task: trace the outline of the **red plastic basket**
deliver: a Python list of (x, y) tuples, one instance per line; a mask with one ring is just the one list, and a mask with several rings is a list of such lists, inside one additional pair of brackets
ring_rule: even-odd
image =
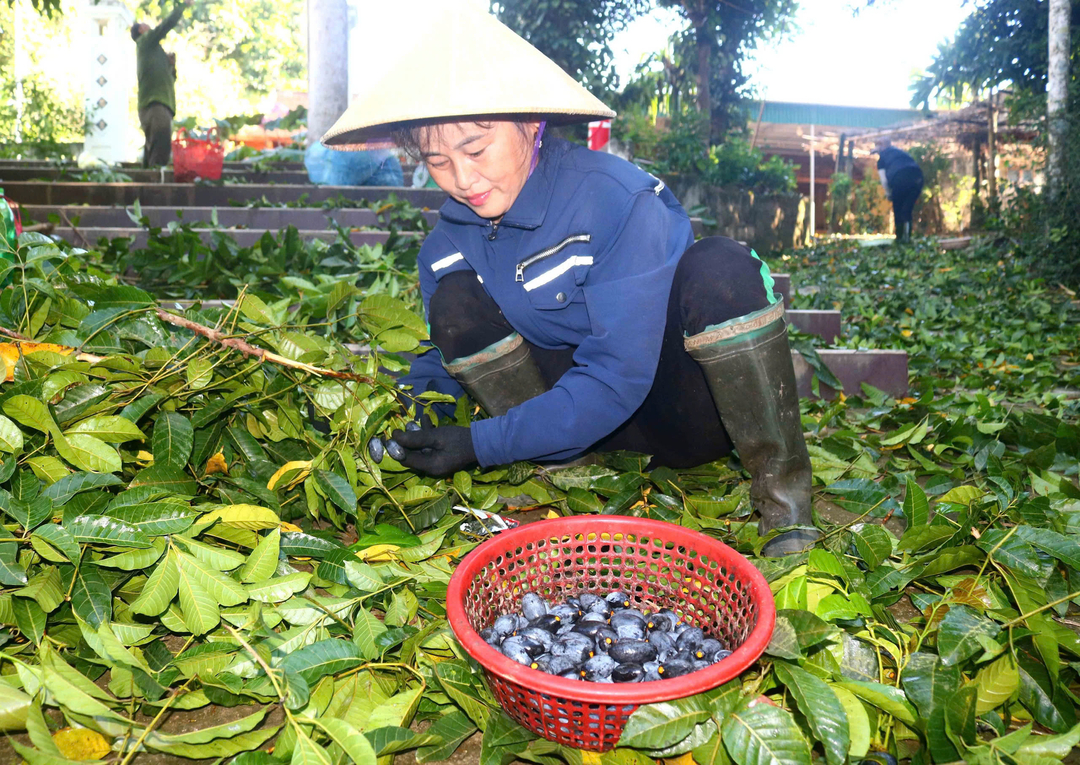
[(178, 129), (172, 143), (174, 183), (190, 183), (197, 177), (208, 180), (217, 180), (221, 178), (224, 159), (224, 147), (218, 138), (216, 126), (208, 131), (209, 138), (205, 140), (189, 137), (185, 128)]
[[(463, 560), (451, 578), (447, 595), (448, 621), (458, 641), (482, 667), (493, 692), (508, 714), (527, 728), (548, 739), (580, 749), (606, 751), (616, 746), (626, 721), (639, 705), (685, 697), (719, 686), (741, 673), (762, 655), (775, 625), (775, 605), (767, 581), (745, 557), (715, 539), (672, 524), (638, 518), (614, 516), (589, 516), (536, 522), (503, 532), (476, 548)], [(579, 592), (602, 592), (615, 589), (628, 591), (638, 608), (671, 608), (684, 619), (725, 642), (734, 654), (709, 668), (674, 679), (634, 684), (600, 684), (564, 679), (525, 667), (501, 655), (480, 637), (478, 630), (491, 625), (499, 615), (518, 610), (521, 596), (530, 590), (556, 602)]]

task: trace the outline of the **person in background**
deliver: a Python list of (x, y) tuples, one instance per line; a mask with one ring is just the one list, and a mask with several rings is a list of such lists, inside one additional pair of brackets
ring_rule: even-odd
[(874, 149), (879, 156), (877, 166), (879, 175), (887, 197), (893, 202), (896, 237), (897, 242), (907, 242), (911, 239), (913, 208), (923, 189), (924, 177), (920, 167), (911, 155), (893, 146), (888, 139), (882, 139)]
[(165, 52), (160, 43), (166, 34), (175, 27), (192, 0), (182, 0), (168, 17), (152, 30), (147, 23), (135, 22), (131, 28), (131, 35), (137, 49), (138, 106), (140, 122), (145, 136), (143, 159), (143, 168), (168, 165), (171, 159), (172, 120), (175, 114), (175, 84), (176, 78), (175, 57)]

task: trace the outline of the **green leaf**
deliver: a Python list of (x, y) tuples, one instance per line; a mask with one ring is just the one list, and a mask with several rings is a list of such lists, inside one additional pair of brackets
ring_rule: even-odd
[(356, 612), (354, 619), (354, 626), (353, 641), (357, 646), (365, 659), (372, 660), (378, 658), (381, 653), (376, 641), (379, 636), (387, 631), (385, 624), (365, 608), (359, 607)]
[(503, 712), (492, 717), (489, 725), (482, 738), (479, 765), (502, 765), (514, 759), (516, 755), (524, 751), (530, 741), (536, 740), (536, 736), (522, 727), (512, 720)]
[(207, 359), (200, 357), (189, 360), (186, 372), (186, 377), (189, 387), (194, 390), (198, 390), (204, 388), (211, 382), (213, 375), (213, 370), (212, 363)]
[(113, 546), (139, 548), (151, 547), (151, 540), (134, 527), (116, 518), (102, 515), (80, 515), (65, 523), (65, 526), (80, 544), (107, 544)]
[(1016, 753), (1026, 755), (1048, 757), (1062, 759), (1069, 755), (1080, 743), (1080, 724), (1076, 724), (1067, 732), (1054, 736), (1032, 736), (1019, 746)]
[(238, 605), (248, 600), (248, 594), (245, 587), (201, 560), (197, 557), (183, 553), (178, 553), (177, 557), (182, 579), (186, 576), (198, 583), (219, 605), (230, 606)]
[(1011, 656), (1006, 655), (984, 667), (976, 674), (975, 683), (978, 690), (976, 708), (976, 714), (981, 715), (994, 709), (1002, 704), (1018, 689), (1020, 681), (1019, 673)]
[(345, 564), (346, 575), (350, 584), (361, 592), (376, 592), (385, 585), (378, 571), (368, 564), (355, 560), (348, 560)]
[(969, 684), (958, 690), (948, 701), (945, 710), (946, 731), (950, 738), (957, 747), (958, 752), (963, 752), (966, 747), (974, 744), (976, 737), (976, 725), (975, 721), (977, 688), (973, 685)]
[(152, 451), (154, 455), (155, 466), (161, 466), (181, 469), (185, 467), (190, 457), (194, 440), (194, 430), (188, 418), (173, 412), (168, 412), (160, 414), (154, 424), (152, 436)]
[(879, 526), (872, 524), (865, 524), (860, 528), (852, 531), (853, 540), (858, 552), (870, 571), (876, 569), (887, 559), (891, 556), (893, 549), (892, 540), (887, 532)]
[(81, 470), (98, 473), (108, 473), (119, 472), (124, 467), (118, 451), (91, 435), (81, 434), (66, 436), (54, 434), (54, 444), (59, 454), (68, 462)]
[(37, 553), (54, 562), (61, 562), (51, 557), (51, 552), (57, 552), (69, 562), (74, 563), (79, 559), (80, 548), (74, 537), (67, 529), (62, 526), (50, 524), (46, 524), (37, 528), (31, 536), (31, 543)]
[(960, 688), (962, 680), (959, 667), (944, 664), (938, 656), (926, 653), (915, 653), (910, 656), (907, 664), (901, 673), (901, 682), (908, 698), (913, 702), (924, 718), (930, 718), (936, 710), (942, 709), (952, 695)]
[(748, 709), (732, 713), (724, 723), (721, 733), (724, 744), (733, 760), (740, 765), (811, 765), (810, 748), (791, 715), (785, 710), (766, 704), (758, 704)]
[(24, 441), (23, 435), (14, 422), (1, 414), (0, 417), (0, 452), (17, 453), (21, 451), (23, 447)]
[(831, 765), (842, 765), (846, 760), (850, 743), (847, 717), (835, 693), (818, 677), (796, 666), (778, 662), (774, 666), (777, 677), (791, 692), (817, 740), (825, 746), (827, 762)]
[(198, 512), (185, 504), (170, 502), (158, 502), (123, 506), (107, 510), (104, 516), (122, 523), (148, 537), (177, 534), (189, 528), (198, 516)]
[(357, 498), (355, 493), (346, 479), (332, 472), (324, 470), (320, 470), (316, 473), (319, 484), (336, 507), (350, 515), (356, 515)]
[(306, 589), (313, 574), (306, 572), (297, 572), (292, 574), (274, 578), (268, 581), (247, 586), (248, 595), (253, 600), (268, 603), (275, 603), (283, 601), (295, 594), (301, 592)]
[[(163, 753), (189, 759), (203, 759), (232, 757), (240, 753), (255, 750), (277, 735), (281, 725), (271, 726), (229, 737), (218, 738), (203, 744), (173, 743), (159, 742), (154, 748)], [(331, 765), (327, 762), (322, 765)]]
[(376, 765), (377, 757), (374, 749), (366, 736), (343, 720), (331, 718), (325, 718), (320, 720), (318, 724), (328, 732), (336, 744), (340, 746), (353, 765)]
[(835, 686), (830, 686), (844, 709), (848, 721), (850, 741), (848, 756), (856, 760), (866, 755), (869, 749), (871, 738), (871, 729), (869, 716), (864, 705), (856, 696), (846, 689)]
[(145, 738), (145, 743), (152, 748), (166, 750), (171, 744), (204, 744), (222, 738), (229, 738), (251, 731), (260, 725), (270, 711), (272, 707), (264, 707), (251, 714), (232, 721), (209, 727), (189, 731), (177, 734), (165, 734), (153, 731)]
[(793, 626), (800, 646), (804, 650), (816, 645), (836, 634), (837, 628), (833, 625), (829, 624), (810, 612), (796, 609), (782, 609), (777, 612), (778, 617), (783, 617)]
[(795, 628), (786, 616), (777, 616), (772, 636), (765, 650), (769, 655), (791, 660), (797, 660), (803, 656), (802, 648), (799, 643), (798, 636)]
[(876, 683), (850, 680), (835, 683), (833, 687), (839, 687), (849, 691), (859, 698), (868, 703), (879, 708), (908, 725), (914, 725), (917, 719), (917, 714), (914, 708), (906, 699), (904, 693), (897, 688)]
[(32, 702), (31, 697), (21, 691), (6, 684), (0, 684), (0, 732), (17, 732), (26, 729)]
[(123, 484), (121, 479), (115, 475), (98, 473), (81, 472), (71, 474), (61, 478), (44, 489), (42, 495), (52, 499), (55, 506), (65, 505), (75, 495), (85, 491)]
[(156, 488), (178, 496), (189, 497), (195, 496), (197, 490), (195, 481), (182, 469), (162, 464), (155, 464), (141, 471), (135, 475), (129, 484), (129, 488), (145, 487)]
[(440, 718), (426, 731), (442, 739), (442, 743), (430, 744), (419, 749), (416, 754), (416, 763), (422, 763), (448, 760), (464, 740), (477, 731), (476, 727), (465, 713), (460, 710), (454, 710)]
[(139, 596), (130, 606), (135, 613), (151, 616), (155, 616), (163, 612), (177, 595), (180, 578), (175, 553), (170, 552), (151, 573)]
[(388, 726), (364, 732), (378, 757), (390, 754), (395, 754), (409, 750), (440, 743), (439, 738), (430, 734), (430, 729), (424, 733), (417, 733), (409, 729), (393, 726)]
[(963, 605), (953, 605), (938, 628), (938, 651), (943, 662), (947, 665), (958, 664), (982, 650), (981, 638), (994, 638), (1000, 631), (999, 625), (979, 615), (975, 610)]
[(112, 592), (97, 566), (84, 562), (76, 572), (71, 594), (72, 609), (76, 615), (95, 629), (112, 618)]
[(240, 571), (240, 578), (242, 582), (247, 583), (261, 582), (273, 576), (277, 569), (279, 560), (280, 538), (280, 529), (274, 529), (262, 539), (249, 555)]
[(328, 639), (314, 643), (284, 657), (279, 665), (281, 669), (288, 673), (296, 673), (312, 686), (322, 677), (337, 674), (359, 666), (363, 661), (358, 649), (353, 643), (344, 640)]
[(35, 644), (39, 646), (45, 634), (47, 620), (48, 616), (36, 600), (20, 597), (12, 598), (11, 603), (16, 625), (21, 633)]
[(64, 435), (83, 434), (92, 435), (103, 441), (113, 443), (121, 443), (132, 440), (145, 440), (145, 434), (129, 419), (116, 415), (92, 417), (81, 421), (66, 431)]
[(1080, 572), (1080, 544), (1065, 536), (1049, 529), (1021, 525), (1016, 528), (1015, 536), (1024, 541), (1029, 543), (1060, 560), (1072, 568)]
[(481, 699), (477, 686), (477, 680), (468, 667), (462, 663), (454, 661), (446, 661), (435, 664), (435, 673), (446, 694), (461, 707), (479, 729), (485, 730), (493, 710)]
[(698, 723), (702, 722), (710, 717), (710, 712), (697, 696), (672, 701), (643, 705), (633, 712), (628, 720), (619, 740), (619, 745), (643, 749), (660, 749), (674, 745), (686, 738)]
[(216, 627), (220, 620), (219, 604), (206, 590), (202, 585), (202, 581), (205, 577), (205, 570), (193, 564), (198, 562), (189, 556), (185, 556), (185, 560), (181, 561), (179, 553), (170, 552), (169, 558), (175, 560), (177, 575), (179, 600), (185, 626), (193, 635), (201, 635)]
[(26, 395), (15, 395), (5, 400), (2, 406), (4, 413), (21, 425), (45, 433), (50, 433), (57, 430), (56, 425), (45, 403)]
[(903, 513), (908, 522), (908, 529), (918, 526), (925, 526), (929, 521), (929, 506), (925, 491), (909, 477), (906, 483), (905, 497), (903, 505)]

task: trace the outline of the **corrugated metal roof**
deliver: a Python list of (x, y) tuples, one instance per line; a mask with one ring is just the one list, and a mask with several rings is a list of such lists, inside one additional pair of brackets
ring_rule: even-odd
[[(762, 123), (834, 126), (852, 128), (878, 128), (916, 122), (927, 119), (928, 115), (920, 110), (910, 109), (892, 109), (882, 108), (767, 101), (762, 116)], [(751, 122), (755, 121), (760, 107), (760, 102), (754, 102), (750, 110)]]

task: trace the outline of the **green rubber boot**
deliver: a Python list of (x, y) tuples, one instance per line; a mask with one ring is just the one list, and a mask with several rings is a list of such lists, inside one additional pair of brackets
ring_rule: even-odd
[(501, 416), (510, 409), (546, 391), (547, 387), (524, 339), (516, 332), (477, 353), (443, 364), (446, 370), (485, 411), (490, 416)]
[(813, 525), (811, 512), (812, 470), (802, 431), (797, 390), (782, 302), (760, 311), (708, 328), (704, 332), (685, 338), (685, 348), (702, 368), (721, 419), (742, 463), (751, 475), (751, 503), (760, 514), (759, 533), (763, 536), (774, 529), (793, 526), (798, 527), (771, 540), (762, 553), (771, 557), (802, 551), (813, 543), (821, 534)]

